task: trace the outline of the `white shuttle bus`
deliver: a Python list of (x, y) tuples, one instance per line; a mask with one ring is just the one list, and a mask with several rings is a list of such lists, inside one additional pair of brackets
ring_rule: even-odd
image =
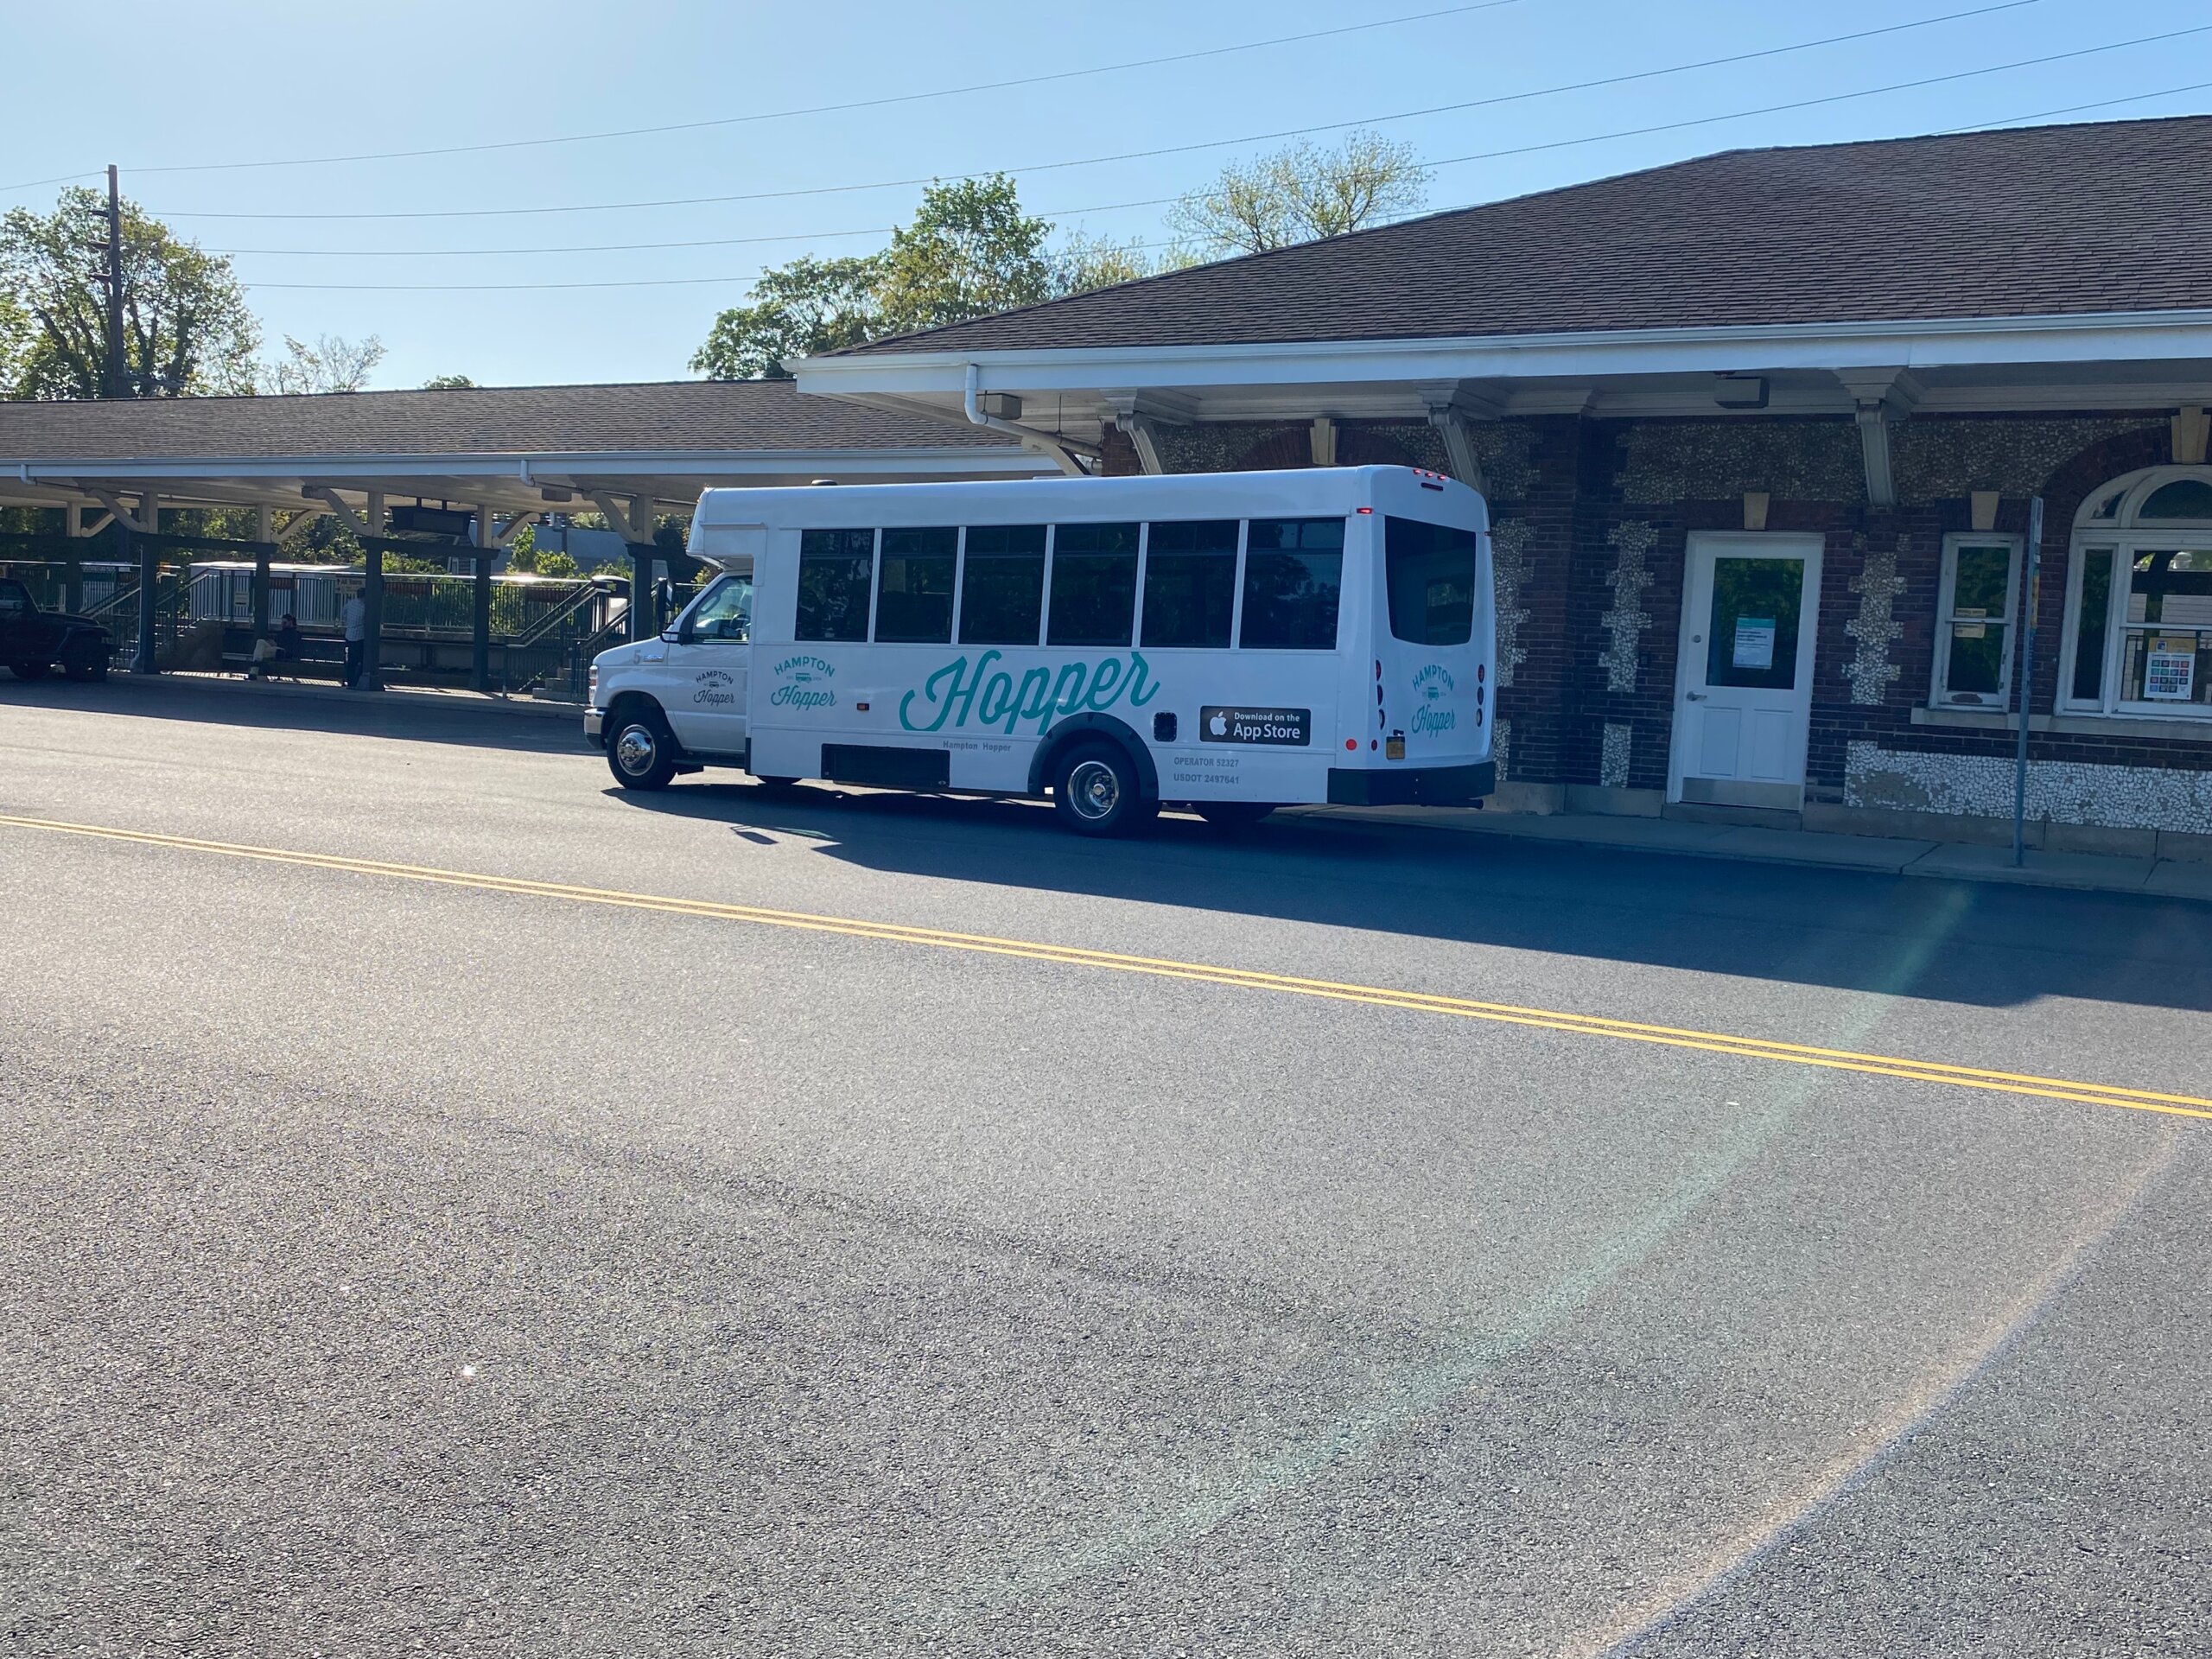
[(1493, 790), (1491, 561), (1484, 501), (1474, 490), (1435, 473), (1377, 467), (1243, 474), (705, 492), (697, 505), (688, 550), (720, 573), (661, 635), (597, 657), (585, 729), (625, 788), (652, 790), (709, 766), (735, 766), (775, 785), (809, 778), (876, 788), (1051, 798), (1065, 825), (1085, 835), (1124, 833), (1177, 802), (1217, 823), (1249, 823), (1283, 804), (1474, 803)]

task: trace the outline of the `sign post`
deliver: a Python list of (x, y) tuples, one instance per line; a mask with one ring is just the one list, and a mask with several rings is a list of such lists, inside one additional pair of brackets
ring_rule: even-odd
[(2013, 836), (2013, 862), (2016, 868), (2024, 865), (2024, 821), (2029, 759), (2030, 717), (2033, 656), (2038, 610), (2039, 568), (2044, 503), (2039, 495), (2031, 501), (2024, 562), (2020, 635), (2018, 644), (2018, 671), (2017, 676), (2018, 732), (2017, 749)]

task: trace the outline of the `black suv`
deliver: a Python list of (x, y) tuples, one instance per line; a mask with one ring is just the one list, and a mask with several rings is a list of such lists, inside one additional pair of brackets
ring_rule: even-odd
[(111, 658), (111, 639), (106, 628), (87, 618), (40, 610), (22, 581), (0, 578), (0, 659), (19, 679), (39, 680), (56, 665), (72, 680), (97, 681), (105, 678)]

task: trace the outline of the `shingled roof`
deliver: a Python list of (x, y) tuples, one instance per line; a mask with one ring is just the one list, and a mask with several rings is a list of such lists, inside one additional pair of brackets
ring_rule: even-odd
[(2212, 116), (2053, 126), (1818, 147), (1734, 151), (1198, 268), (852, 349), (856, 353), (1097, 348), (1510, 335), (1589, 331), (2212, 309), (2212, 259), (2205, 256), (2206, 182), (2212, 178)]
[(971, 448), (1021, 453), (1017, 445), (988, 430), (799, 394), (790, 381), (691, 382), (377, 391), (347, 394), (87, 402), (0, 402), (0, 456), (8, 460), (309, 459), (319, 457), (842, 451)]

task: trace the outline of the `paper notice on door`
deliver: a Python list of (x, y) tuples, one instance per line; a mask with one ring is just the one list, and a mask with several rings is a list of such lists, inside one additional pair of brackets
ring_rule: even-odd
[(1740, 617), (1736, 621), (1732, 664), (1736, 669), (1770, 670), (1773, 665), (1777, 626), (1776, 619)]
[(2180, 638), (2153, 638), (2149, 643), (2145, 658), (2144, 695), (2147, 700), (2189, 701), (2193, 698), (2196, 641), (2192, 635)]

